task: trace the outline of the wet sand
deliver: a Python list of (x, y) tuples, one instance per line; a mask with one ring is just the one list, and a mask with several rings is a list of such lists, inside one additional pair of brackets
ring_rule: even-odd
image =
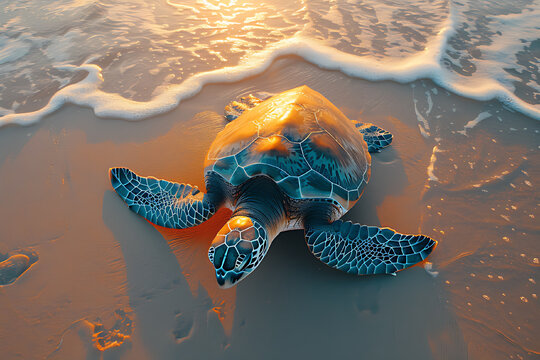
[[(0, 253), (30, 247), (39, 253), (39, 260), (14, 283), (0, 288), (0, 340), (3, 358), (103, 359), (313, 358), (490, 359), (535, 358), (539, 351), (537, 280), (539, 250), (538, 197), (533, 188), (539, 178), (538, 122), (506, 110), (498, 102), (482, 103), (451, 95), (427, 81), (404, 84), (355, 80), (340, 73), (321, 70), (294, 57), (280, 59), (263, 75), (228, 85), (210, 85), (171, 112), (140, 122), (96, 118), (89, 109), (68, 105), (32, 127), (7, 126), (0, 130)], [(207, 148), (225, 123), (222, 110), (231, 99), (256, 91), (279, 92), (304, 84), (320, 92), (352, 118), (374, 123), (394, 133), (394, 145), (373, 157), (372, 176), (362, 199), (344, 218), (364, 224), (388, 226), (404, 233), (423, 233), (440, 241), (431, 258), (432, 272), (418, 266), (391, 276), (353, 277), (327, 267), (310, 254), (300, 230), (279, 235), (259, 269), (233, 289), (218, 289), (206, 252), (213, 235), (228, 218), (225, 210), (201, 228), (173, 231), (155, 227), (129, 210), (111, 188), (107, 171), (112, 166), (127, 166), (142, 174), (203, 186), (202, 164)], [(104, 328), (125, 334), (116, 347), (98, 350), (97, 332)], [(464, 127), (485, 110), (491, 114), (474, 127)], [(125, 327), (116, 310), (125, 311), (134, 328)]]

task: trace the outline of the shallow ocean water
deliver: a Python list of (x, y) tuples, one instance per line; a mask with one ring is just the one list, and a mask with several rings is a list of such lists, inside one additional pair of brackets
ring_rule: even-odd
[[(90, 74), (78, 89), (65, 92), (53, 102), (51, 110), (66, 102), (73, 102), (92, 107), (98, 115), (137, 119), (170, 110), (181, 100), (198, 92), (201, 86), (208, 83), (237, 81), (260, 73), (278, 56), (297, 55), (323, 68), (339, 69), (350, 75), (373, 80), (389, 79), (406, 82), (421, 78), (431, 78), (441, 86), (464, 96), (482, 100), (497, 98), (516, 110), (538, 119), (538, 72), (539, 28), (537, 22), (540, 7), (533, 1), (472, 1), (467, 3), (447, 1), (366, 2), (348, 1), (274, 1), (264, 2), (236, 1), (214, 2), (201, 0), (176, 2), (64, 1), (15, 2), (6, 5), (0, 17), (0, 75), (0, 116), (41, 110), (59, 90), (84, 78), (86, 72)], [(4, 116), (1, 123), (38, 121), (46, 111), (32, 117)], [(137, 106), (128, 100), (146, 102)]]
[[(446, 2), (269, 1), (264, 4), (246, 1), (137, 2), (93, 1), (36, 1), (7, 3), (0, 19), (0, 124), (33, 124), (0, 127), (0, 253), (31, 246), (41, 254), (39, 260), (12, 285), (0, 287), (1, 321), (0, 338), (7, 358), (180, 358), (304, 357), (327, 358), (341, 352), (345, 357), (445, 359), (533, 359), (539, 356), (538, 267), (540, 254), (536, 182), (540, 179), (538, 49), (538, 2)], [(326, 268), (310, 255), (299, 230), (278, 237), (259, 269), (233, 290), (218, 290), (206, 257), (208, 242), (227, 215), (223, 213), (205, 228), (179, 232), (156, 229), (127, 210), (111, 190), (106, 173), (109, 166), (128, 166), (143, 174), (203, 185), (202, 164), (209, 143), (224, 125), (223, 108), (231, 99), (256, 91), (275, 93), (305, 84), (322, 93), (351, 118), (375, 123), (395, 134), (393, 147), (373, 157), (372, 178), (360, 203), (345, 216), (349, 220), (432, 236), (440, 242), (425, 268), (415, 267), (394, 277), (351, 277)], [(98, 323), (131, 336), (123, 345), (100, 352), (94, 348), (91, 338)], [(116, 310), (126, 311), (134, 329), (128, 334), (124, 315)]]

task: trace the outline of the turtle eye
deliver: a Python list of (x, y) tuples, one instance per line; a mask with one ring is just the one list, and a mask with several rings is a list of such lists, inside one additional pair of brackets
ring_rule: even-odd
[(210, 262), (214, 263), (214, 257), (215, 249), (214, 247), (210, 247), (209, 252), (208, 250), (208, 255)]
[(246, 259), (246, 255), (244, 254), (240, 254), (236, 260), (235, 264), (235, 268), (239, 270), (241, 269), (241, 268), (244, 264)]

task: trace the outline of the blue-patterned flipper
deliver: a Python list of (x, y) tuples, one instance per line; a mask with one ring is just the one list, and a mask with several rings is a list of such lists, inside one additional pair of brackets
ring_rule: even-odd
[(355, 125), (362, 134), (368, 146), (368, 151), (371, 153), (376, 152), (380, 152), (384, 148), (390, 145), (393, 139), (393, 135), (387, 131), (372, 124), (368, 123), (355, 122)]
[(139, 176), (127, 168), (111, 168), (110, 175), (112, 186), (122, 199), (126, 202), (130, 209), (155, 224), (169, 228), (182, 229), (198, 225), (210, 218), (215, 213), (215, 208), (197, 188), (188, 184), (181, 184), (157, 179), (153, 177), (143, 177)]
[(243, 112), (252, 108), (264, 101), (264, 100), (260, 98), (250, 94), (251, 95), (244, 96), (240, 98), (229, 103), (225, 108), (225, 117), (228, 121), (232, 121), (239, 117)]
[(436, 241), (424, 235), (408, 235), (400, 234), (389, 228), (380, 228), (372, 226), (367, 226), (338, 220), (330, 224), (318, 226), (308, 226), (306, 233), (306, 240), (310, 250), (319, 260), (332, 267), (345, 272), (356, 275), (379, 274), (392, 274), (411, 266), (427, 258), (436, 245)]

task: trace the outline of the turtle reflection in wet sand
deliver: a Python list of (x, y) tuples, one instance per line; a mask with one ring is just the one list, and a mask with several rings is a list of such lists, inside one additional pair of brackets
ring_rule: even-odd
[(377, 152), (391, 143), (393, 135), (374, 125), (351, 121), (322, 95), (306, 86), (302, 86), (263, 100), (250, 95), (230, 103), (224, 111), (229, 122), (217, 136), (207, 153), (204, 170), (207, 193), (202, 193), (194, 186), (138, 175), (126, 168), (110, 168), (111, 181), (115, 190), (133, 211), (155, 224), (170, 228), (182, 229), (198, 225), (207, 220), (222, 206), (232, 209), (231, 218), (216, 235), (208, 251), (208, 256), (215, 269), (218, 284), (222, 287), (231, 287), (247, 276), (260, 264), (272, 242), (280, 232), (304, 228), (307, 245), (314, 256), (327, 265), (350, 274), (393, 274), (424, 260), (436, 246), (436, 241), (424, 235), (403, 235), (389, 228), (369, 226), (338, 220), (358, 201), (370, 177), (371, 157), (369, 152)]

